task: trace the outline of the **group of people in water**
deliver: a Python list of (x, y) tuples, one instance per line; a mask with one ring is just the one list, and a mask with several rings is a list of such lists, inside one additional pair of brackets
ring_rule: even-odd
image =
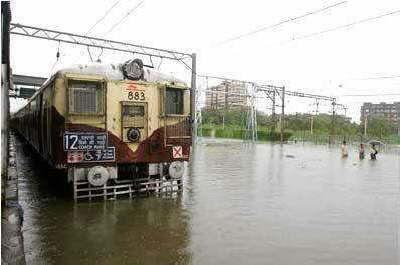
[[(372, 143), (370, 149), (370, 159), (372, 160), (376, 160), (378, 152), (378, 151), (374, 143)], [(342, 156), (343, 158), (348, 157), (348, 149), (346, 141), (343, 141), (341, 148)], [(365, 147), (363, 143), (361, 143), (359, 147), (359, 159), (361, 159), (361, 160), (365, 158)]]

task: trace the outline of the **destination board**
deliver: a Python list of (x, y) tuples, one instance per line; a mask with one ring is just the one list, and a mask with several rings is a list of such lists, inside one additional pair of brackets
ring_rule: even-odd
[(107, 133), (91, 133), (69, 132), (65, 132), (63, 142), (64, 147), (64, 151), (74, 150), (78, 151), (79, 150), (89, 151), (107, 149)]
[(76, 163), (97, 162), (111, 162), (115, 161), (115, 147), (108, 147), (108, 148), (100, 150), (82, 151), (68, 151), (67, 156), (67, 162), (70, 163)]

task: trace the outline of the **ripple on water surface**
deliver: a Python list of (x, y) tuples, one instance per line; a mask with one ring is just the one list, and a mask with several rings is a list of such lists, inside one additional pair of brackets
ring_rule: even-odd
[(277, 265), (346, 264), (399, 265), (398, 230), (398, 206), (400, 190), (400, 165), (398, 152), (380, 153), (378, 161), (358, 160), (357, 152), (350, 150), (350, 158), (342, 159), (337, 148), (329, 148), (325, 146), (303, 145), (244, 144), (238, 141), (209, 141), (197, 146), (188, 170), (183, 194), (177, 197), (157, 198), (153, 197), (140, 199), (74, 204), (63, 191), (55, 189), (47, 170), (38, 166), (31, 153), (23, 150), (23, 145), (19, 144), (20, 195), (25, 212), (24, 237), (28, 264), (270, 264)]

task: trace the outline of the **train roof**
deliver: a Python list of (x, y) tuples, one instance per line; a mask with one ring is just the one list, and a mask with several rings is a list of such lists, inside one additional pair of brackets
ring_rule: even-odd
[[(73, 73), (89, 75), (97, 75), (102, 76), (108, 80), (127, 80), (123, 73), (122, 68), (122, 64), (110, 64), (93, 63), (89, 64), (80, 64), (58, 70), (57, 73)], [(144, 68), (144, 81), (149, 82), (170, 83), (174, 83), (186, 86), (188, 85), (185, 82), (171, 75), (167, 74), (148, 68)]]
[[(42, 85), (40, 89), (24, 104), (16, 111), (12, 114), (17, 113), (21, 110), (28, 104), (33, 100), (38, 93), (58, 76), (58, 74), (65, 74), (70, 73), (86, 75), (96, 75), (104, 77), (107, 80), (115, 80), (117, 81), (128, 80), (124, 75), (122, 69), (122, 64), (110, 64), (92, 63), (87, 64), (79, 64), (64, 68), (58, 70), (47, 79)], [(145, 68), (143, 81), (147, 82), (164, 83), (170, 83), (175, 85), (187, 87), (187, 84), (183, 81), (171, 75), (166, 74), (149, 68)]]

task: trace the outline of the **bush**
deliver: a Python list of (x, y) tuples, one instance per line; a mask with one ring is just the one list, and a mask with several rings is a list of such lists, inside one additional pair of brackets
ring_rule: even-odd
[[(220, 138), (244, 139), (246, 138), (246, 134), (247, 130), (241, 129), (228, 128), (224, 129), (220, 128), (203, 128), (198, 130), (198, 135), (202, 132), (202, 136), (208, 137), (212, 136), (211, 135), (212, 130), (215, 130), (215, 137)], [(280, 132), (276, 132), (266, 131), (262, 130), (264, 131), (257, 131), (258, 140), (263, 141), (280, 141)], [(292, 132), (284, 132), (284, 136), (283, 134), (284, 141), (286, 141), (292, 136)], [(251, 131), (248, 131), (248, 135), (250, 135)]]

